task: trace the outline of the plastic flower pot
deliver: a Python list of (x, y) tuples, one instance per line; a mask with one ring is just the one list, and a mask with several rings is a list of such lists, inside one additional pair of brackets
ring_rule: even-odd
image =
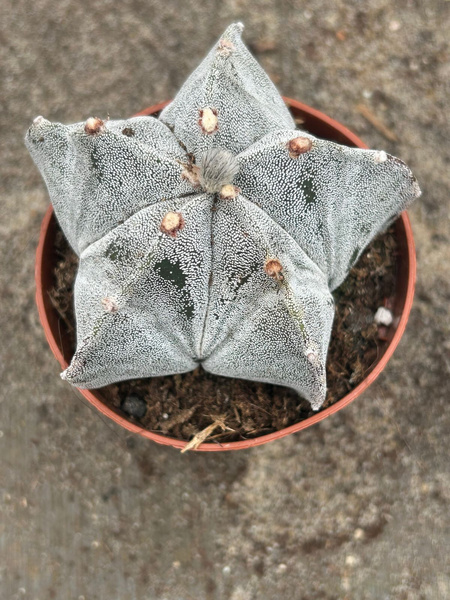
[[(409, 218), (404, 211), (395, 223), (395, 232), (398, 246), (396, 296), (393, 308), (394, 321), (385, 332), (385, 341), (375, 365), (362, 382), (350, 392), (331, 406), (302, 421), (273, 433), (242, 441), (223, 443), (203, 443), (196, 449), (202, 451), (219, 451), (243, 449), (261, 445), (307, 428), (342, 409), (362, 394), (375, 380), (387, 365), (405, 330), (413, 300), (416, 272), (415, 247)], [(53, 353), (63, 369), (67, 367), (72, 355), (72, 348), (61, 333), (60, 318), (47, 293), (53, 284), (52, 273), (57, 259), (54, 247), (57, 224), (51, 205), (43, 218), (36, 256), (35, 278), (36, 282), (36, 300), (40, 318), (48, 342)], [(300, 118), (303, 122), (302, 127), (317, 137), (330, 140), (349, 146), (368, 148), (354, 133), (328, 116), (295, 100), (284, 98), (295, 118)], [(126, 429), (160, 444), (172, 446), (179, 449), (184, 448), (187, 442), (143, 429), (120, 414), (108, 405), (102, 395), (101, 390), (90, 390), (80, 389), (79, 392), (99, 411)], [(134, 116), (152, 115), (160, 111), (169, 102), (165, 102), (146, 109)]]

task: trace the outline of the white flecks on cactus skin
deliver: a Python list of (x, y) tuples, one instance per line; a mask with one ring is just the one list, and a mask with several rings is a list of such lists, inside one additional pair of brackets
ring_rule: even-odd
[(394, 217), (406, 209), (420, 192), (410, 170), (403, 162), (387, 154), (385, 162), (374, 159), (377, 152), (346, 147), (314, 137), (304, 132), (303, 137), (311, 139), (311, 149), (292, 159), (288, 143), (298, 137), (298, 131), (280, 130), (265, 136), (237, 156), (240, 166), (235, 181), (244, 196), (259, 205), (263, 210), (286, 230), (328, 277), (329, 286), (332, 291), (340, 285), (371, 239)]
[[(223, 148), (235, 154), (240, 152), (269, 132), (284, 128), (295, 128), (295, 123), (273, 83), (251, 55), (241, 40), (242, 24), (238, 23), (229, 26), (219, 41), (196, 70), (191, 74), (174, 99), (161, 113), (160, 120), (170, 126), (175, 134), (195, 156), (201, 156), (205, 150), (213, 146)], [(217, 111), (218, 128), (213, 134), (207, 135), (198, 124), (199, 112), (208, 107)], [(224, 46), (229, 48), (231, 52), (220, 51)]]
[[(102, 131), (94, 135), (85, 133), (85, 122), (67, 126), (42, 120), (28, 131), (26, 140), (28, 147), (46, 182), (59, 221), (70, 244), (78, 254), (142, 208), (165, 199), (175, 198), (192, 192), (192, 185), (181, 176), (186, 158), (185, 153), (167, 127), (156, 119), (149, 117), (137, 117), (123, 121), (106, 121)], [(124, 129), (131, 129), (135, 133), (131, 137), (122, 133)]]
[(326, 392), (325, 366), (334, 313), (332, 291), (341, 283), (368, 243), (421, 193), (405, 163), (385, 152), (347, 148), (298, 131), (277, 90), (241, 42), (242, 24), (231, 25), (158, 119), (143, 116), (121, 121), (90, 118), (84, 123), (66, 126), (37, 117), (27, 133), (26, 143), (47, 184), (57, 219), (81, 260), (74, 290), (78, 341), (76, 353), (62, 377), (78, 387), (93, 388), (126, 379), (166, 375), (190, 371), (200, 364), (211, 373), (290, 386), (307, 398), (315, 411), (323, 404)]

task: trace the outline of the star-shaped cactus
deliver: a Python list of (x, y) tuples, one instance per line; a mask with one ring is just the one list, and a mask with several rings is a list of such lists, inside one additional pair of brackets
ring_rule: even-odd
[(62, 377), (78, 387), (93, 388), (122, 380), (187, 372), (200, 365), (211, 373), (290, 386), (307, 398), (316, 411), (323, 403), (326, 391), (325, 365), (334, 312), (332, 291), (339, 286), (370, 240), (421, 193), (406, 164), (384, 152), (344, 147), (299, 131), (273, 84), (241, 42), (242, 24), (231, 25), (159, 118), (139, 117), (121, 121), (93, 119), (67, 126), (37, 117), (27, 133), (26, 143), (47, 184), (56, 215), (72, 247), (81, 258), (74, 291), (78, 341), (76, 353)]

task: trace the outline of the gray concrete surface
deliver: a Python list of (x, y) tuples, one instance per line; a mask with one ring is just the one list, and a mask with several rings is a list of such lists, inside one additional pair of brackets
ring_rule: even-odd
[[(7, 600), (213, 600), (332, 599), (409, 600), (450, 598), (449, 356), (449, 154), (448, 101), (449, 65), (448, 32), (450, 2), (436, 0), (364, 1), (227, 0), (210, 2), (137, 0), (89, 2), (85, 0), (3, 0), (1, 4), (1, 162), (1, 271), (0, 598)], [(219, 455), (181, 454), (134, 437), (102, 418), (58, 378), (59, 369), (46, 344), (34, 304), (33, 262), (40, 222), (48, 202), (45, 187), (23, 145), (23, 134), (34, 116), (41, 114), (52, 120), (74, 122), (92, 115), (122, 117), (173, 95), (228, 23), (235, 20), (245, 21), (245, 39), (283, 93), (317, 107), (354, 129), (369, 145), (395, 153), (411, 165), (423, 189), (423, 199), (410, 211), (418, 249), (417, 295), (405, 337), (384, 374), (364, 396), (342, 412), (304, 432), (251, 451)], [(362, 102), (396, 135), (398, 142), (388, 141), (356, 108)]]

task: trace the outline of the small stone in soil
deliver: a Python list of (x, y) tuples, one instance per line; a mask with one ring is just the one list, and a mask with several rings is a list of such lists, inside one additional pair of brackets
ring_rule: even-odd
[(138, 418), (142, 418), (145, 414), (147, 410), (147, 405), (145, 401), (138, 396), (133, 394), (126, 397), (121, 404), (122, 410), (129, 415)]

